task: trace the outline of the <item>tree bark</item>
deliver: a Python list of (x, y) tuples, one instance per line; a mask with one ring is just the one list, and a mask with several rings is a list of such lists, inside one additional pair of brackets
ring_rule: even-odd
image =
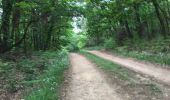
[(10, 19), (12, 8), (12, 1), (10, 0), (2, 0), (2, 7), (3, 11), (2, 16), (2, 21), (0, 33), (1, 37), (0, 42), (0, 52), (4, 51), (4, 49), (9, 48), (7, 47), (11, 44), (9, 44), (10, 40), (9, 42), (10, 34)]
[(154, 4), (155, 11), (159, 20), (161, 29), (161, 34), (166, 38), (167, 33), (164, 20), (162, 16), (161, 17), (161, 13), (159, 9), (159, 5), (157, 1), (158, 0), (152, 0), (153, 6)]
[[(13, 41), (13, 43), (16, 43), (19, 38), (19, 34), (17, 33), (19, 33), (20, 19), (20, 11), (19, 7), (15, 6), (13, 11), (12, 20), (12, 25), (11, 38)], [(21, 1), (22, 0), (18, 0), (16, 1), (17, 3)]]
[(139, 13), (139, 5), (135, 4), (134, 3), (134, 7), (136, 19), (137, 24), (136, 22), (136, 29), (139, 37), (142, 38), (143, 37), (143, 33), (141, 28), (142, 24), (141, 19)]
[(133, 38), (133, 36), (130, 30), (129, 25), (127, 20), (125, 20), (125, 24), (126, 30), (128, 34), (129, 39), (130, 38)]

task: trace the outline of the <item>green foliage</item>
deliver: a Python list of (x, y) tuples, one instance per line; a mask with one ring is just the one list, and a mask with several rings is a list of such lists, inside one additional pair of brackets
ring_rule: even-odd
[[(15, 62), (10, 62), (1, 60), (0, 63), (0, 80), (5, 84), (0, 84), (1, 89), (7, 93), (13, 93), (19, 90), (25, 90), (23, 94), (26, 100), (57, 100), (58, 96), (58, 89), (64, 80), (64, 72), (68, 67), (69, 63), (68, 58), (68, 54), (67, 50), (63, 49), (62, 51), (56, 52), (52, 51), (44, 52), (37, 51), (39, 52), (34, 52), (32, 56), (29, 58), (22, 57)], [(0, 93), (4, 94), (1, 91), (0, 92)]]
[(67, 47), (68, 50), (72, 52), (78, 51), (79, 49), (78, 45), (76, 41), (71, 41), (71, 42)]
[(17, 91), (17, 81), (14, 79), (10, 79), (12, 80), (8, 80), (8, 83), (6, 87), (8, 91), (12, 93)]
[(67, 47), (67, 49), (70, 51), (74, 51), (72, 52), (77, 51), (86, 46), (87, 41), (87, 37), (85, 33), (81, 32), (79, 33), (73, 33), (71, 38), (70, 36), (69, 42), (70, 40), (70, 43)]
[(146, 40), (134, 40), (136, 41), (132, 44), (128, 43), (124, 46), (115, 48), (113, 52), (116, 54), (121, 54), (119, 55), (127, 56), (139, 59), (140, 60), (150, 61), (150, 62), (162, 64), (170, 65), (170, 46), (169, 37), (166, 39), (161, 38), (163, 37), (159, 37), (152, 40), (149, 40), (149, 42)]
[(17, 5), (15, 6), (19, 6), (22, 10), (29, 10), (30, 11), (38, 6), (37, 4), (32, 2), (27, 2), (23, 1), (15, 4)]
[[(73, 35), (70, 35), (71, 32), (73, 28), (71, 22), (72, 24), (72, 18), (75, 16), (81, 16), (78, 6), (78, 5), (75, 4), (75, 1), (69, 0), (59, 0), (61, 1), (53, 0), (2, 0), (2, 4), (1, 9), (3, 10), (2, 14), (1, 23), (1, 29), (2, 29), (0, 41), (0, 53), (2, 53), (13, 50), (17, 50), (18, 48), (22, 50), (26, 53), (30, 50), (48, 50), (52, 49), (55, 50), (61, 50), (61, 49), (69, 44), (69, 39)], [(80, 47), (81, 46), (85, 44), (79, 43)], [(74, 42), (73, 44), (72, 43), (74, 49)]]
[(78, 34), (81, 34), (79, 35), (78, 46), (80, 49), (86, 46), (87, 42), (88, 39), (86, 34), (82, 32)]
[(10, 70), (11, 66), (12, 67), (10, 63), (6, 62), (3, 62), (1, 59), (0, 61), (0, 76), (4, 76), (3, 77), (6, 75), (4, 74), (8, 72), (5, 71)]
[(168, 65), (170, 65), (170, 54), (168, 53), (169, 54), (165, 53), (160, 53), (156, 54), (144, 51), (140, 52), (142, 51), (133, 51), (135, 50), (128, 51), (125, 49), (119, 49), (121, 48), (118, 49), (113, 51), (114, 55), (115, 54), (126, 56), (135, 58), (141, 60), (149, 61), (155, 63), (163, 64)]
[[(118, 46), (126, 46), (130, 44), (132, 47), (135, 45), (142, 49), (146, 45), (142, 45), (141, 42), (146, 42), (144, 41), (151, 42), (148, 40), (153, 40), (158, 37), (165, 37), (160, 40), (163, 40), (168, 37), (169, 25), (168, 15), (168, 11), (170, 3), (170, 1), (166, 0), (167, 1), (155, 0), (114, 0), (114, 2), (110, 0), (109, 1), (95, 0), (91, 0), (93, 1), (88, 1), (86, 5), (86, 10), (85, 14), (87, 19), (87, 32), (89, 40), (95, 40), (94, 43), (97, 47), (100, 43), (105, 43), (105, 48), (108, 49), (113, 48), (111, 44), (111, 40), (107, 38), (112, 37), (113, 37), (116, 42), (112, 42)], [(159, 48), (167, 51), (168, 47), (159, 47)], [(136, 43), (137, 42), (141, 45), (137, 45)]]
[(107, 49), (112, 49), (116, 47), (116, 45), (115, 41), (111, 38), (107, 39), (105, 39), (104, 43), (104, 47)]
[(56, 93), (58, 93), (58, 89), (63, 81), (64, 81), (64, 72), (67, 67), (69, 63), (66, 50), (65, 52), (64, 50), (63, 52), (59, 53), (54, 52), (52, 53), (47, 52), (42, 55), (44, 57), (46, 57), (46, 59), (49, 59), (47, 63), (47, 69), (43, 71), (45, 72), (37, 78), (39, 80), (25, 81), (24, 84), (30, 83), (33, 83), (34, 87), (34, 88), (31, 89), (30, 94), (27, 94), (25, 97), (26, 100), (58, 100), (58, 96), (60, 96)]
[(86, 50), (99, 50), (106, 49), (102, 46), (95, 46), (91, 47), (83, 48)]
[(14, 76), (16, 74), (15, 71), (16, 73), (15, 64), (12, 62), (8, 62), (0, 60), (0, 79), (3, 83), (5, 81), (8, 83), (3, 86), (1, 86), (2, 84), (1, 85), (0, 83), (1, 89), (6, 90), (8, 92), (12, 93), (17, 91), (18, 88), (17, 85), (18, 87), (17, 83), (18, 83)]

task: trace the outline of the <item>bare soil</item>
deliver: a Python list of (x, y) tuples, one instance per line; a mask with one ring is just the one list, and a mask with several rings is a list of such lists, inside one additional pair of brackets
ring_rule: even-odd
[(97, 51), (88, 51), (91, 53), (103, 58), (111, 61), (118, 64), (123, 66), (138, 73), (145, 74), (151, 77), (152, 77), (157, 80), (168, 85), (170, 85), (170, 70), (165, 69), (160, 67), (155, 67), (155, 65), (154, 64), (144, 63), (131, 59), (127, 59), (126, 57), (122, 58), (124, 57), (120, 57), (109, 54), (105, 52)]
[(69, 81), (68, 85), (62, 95), (62, 100), (125, 100), (123, 97), (116, 92), (117, 86), (113, 84), (109, 84), (100, 71), (97, 70), (94, 64), (93, 64), (84, 57), (83, 56), (78, 54), (73, 53), (70, 55), (71, 63), (71, 67), (69, 77), (70, 78), (66, 81)]
[(61, 100), (170, 100), (170, 87), (166, 85), (152, 81), (152, 79), (147, 75), (141, 74), (128, 69), (129, 68), (123, 67), (122, 68), (128, 72), (126, 73), (130, 73), (130, 80), (124, 80), (120, 79), (117, 75), (110, 71), (105, 70), (101, 69), (91, 62), (87, 60), (84, 56), (78, 54), (72, 53), (70, 56), (71, 67), (70, 68), (66, 73), (65, 85), (62, 87), (61, 92)]

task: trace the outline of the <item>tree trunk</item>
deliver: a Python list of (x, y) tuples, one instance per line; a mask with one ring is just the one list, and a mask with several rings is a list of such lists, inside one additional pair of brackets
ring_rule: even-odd
[(6, 49), (10, 45), (9, 41), (10, 42), (9, 40), (10, 36), (10, 19), (12, 8), (12, 1), (10, 0), (2, 0), (2, 7), (3, 11), (2, 16), (2, 21), (0, 35), (1, 33), (0, 46), (0, 53)]
[(143, 33), (141, 28), (142, 24), (139, 13), (139, 7), (138, 6), (140, 5), (134, 4), (134, 7), (136, 19), (137, 24), (136, 22), (136, 29), (139, 37), (142, 38), (143, 37)]
[(155, 11), (159, 20), (161, 27), (161, 32), (163, 33), (161, 33), (166, 39), (166, 33), (167, 35), (165, 24), (163, 17), (162, 17), (159, 9), (159, 5), (157, 1), (158, 0), (152, 0), (153, 6), (154, 4)]
[[(19, 32), (20, 18), (20, 11), (19, 7), (15, 6), (14, 9), (12, 17), (12, 25), (11, 38), (14, 42), (12, 43), (16, 43), (19, 38)], [(17, 1), (15, 2), (17, 2), (21, 1), (19, 0)]]
[(125, 24), (126, 30), (128, 34), (129, 39), (130, 38), (133, 38), (133, 36), (130, 30), (129, 25), (127, 20), (125, 20)]

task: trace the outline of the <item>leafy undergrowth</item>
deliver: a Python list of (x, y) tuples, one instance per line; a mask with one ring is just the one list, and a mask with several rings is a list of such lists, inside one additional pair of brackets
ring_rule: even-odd
[[(68, 60), (67, 52), (65, 51), (61, 51), (63, 52), (34, 52), (32, 56), (29, 58), (22, 57), (19, 59), (15, 61), (5, 61), (1, 60), (0, 63), (0, 90), (0, 98), (4, 99), (4, 100), (8, 99), (19, 100), (17, 99), (34, 100), (57, 100), (58, 98), (58, 91), (57, 91), (64, 79), (64, 72), (67, 68), (69, 63)], [(12, 98), (17, 96), (14, 95), (20, 91), (22, 91), (18, 98)], [(13, 95), (8, 95), (10, 94), (15, 94)]]
[(125, 45), (121, 47), (115, 47), (114, 50), (111, 51), (115, 54), (131, 57), (136, 58), (140, 60), (144, 60), (149, 61), (155, 63), (164, 64), (162, 65), (166, 64), (164, 65), (170, 65), (170, 37), (167, 37), (167, 39), (163, 39), (162, 37), (157, 37), (157, 38), (149, 40), (149, 42), (146, 40), (135, 40), (134, 44), (127, 41)]
[(132, 41), (126, 41), (124, 44), (124, 46), (119, 46), (114, 43), (114, 41), (112, 41), (112, 42), (108, 40), (110, 42), (106, 44), (103, 44), (103, 46), (99, 46), (86, 48), (86, 50), (100, 50), (104, 49), (108, 50), (114, 54), (119, 55), (130, 57), (137, 58), (135, 59), (141, 60), (150, 61), (148, 62), (156, 63), (164, 65), (170, 65), (170, 37), (169, 37), (166, 39), (162, 39), (162, 37), (158, 37), (155, 39), (149, 40), (149, 42), (146, 40), (133, 40), (136, 41), (132, 43)]
[(110, 50), (113, 54), (125, 56), (130, 57), (137, 58), (135, 59), (149, 61), (153, 63), (156, 63), (164, 65), (170, 65), (170, 53), (155, 53), (157, 54), (145, 51), (134, 51), (136, 50), (129, 51), (126, 49), (122, 48), (118, 48), (114, 50)]

